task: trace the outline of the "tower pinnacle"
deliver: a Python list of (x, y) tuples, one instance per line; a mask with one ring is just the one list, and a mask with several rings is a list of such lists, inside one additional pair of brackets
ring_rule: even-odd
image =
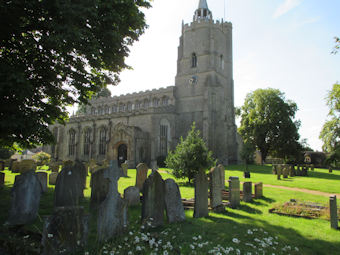
[(195, 12), (194, 17), (194, 21), (205, 20), (212, 20), (212, 14), (210, 10), (208, 8), (207, 1), (205, 0), (200, 0), (199, 3), (198, 9)]

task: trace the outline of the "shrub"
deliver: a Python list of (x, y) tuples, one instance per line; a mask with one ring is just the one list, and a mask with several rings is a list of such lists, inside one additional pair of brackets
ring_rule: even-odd
[(45, 152), (41, 152), (34, 154), (32, 157), (37, 163), (40, 167), (41, 166), (45, 165), (49, 163), (51, 158), (51, 155)]

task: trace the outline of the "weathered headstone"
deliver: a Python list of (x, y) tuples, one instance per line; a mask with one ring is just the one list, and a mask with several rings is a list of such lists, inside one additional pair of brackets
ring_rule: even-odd
[(128, 166), (127, 162), (123, 163), (122, 162), (121, 167), (123, 172), (123, 176), (126, 177), (128, 176)]
[(37, 172), (36, 174), (40, 183), (42, 188), (42, 192), (46, 192), (47, 190), (47, 180), (48, 174), (45, 172)]
[(58, 173), (57, 172), (53, 172), (49, 174), (49, 185), (56, 185), (56, 181), (58, 176)]
[(225, 188), (225, 167), (221, 164), (220, 164), (217, 166), (220, 171), (220, 172), (221, 178), (220, 176), (221, 182), (221, 190), (224, 190)]
[(124, 198), (127, 202), (129, 206), (133, 206), (141, 204), (140, 203), (140, 193), (139, 189), (135, 186), (130, 186), (124, 190)]
[(194, 212), (193, 217), (196, 218), (204, 217), (208, 216), (208, 182), (207, 177), (204, 171), (205, 170), (199, 170), (195, 177), (194, 181), (195, 183), (195, 197)]
[(244, 174), (244, 178), (250, 178), (250, 172), (249, 171), (245, 171)]
[(155, 227), (163, 225), (164, 221), (165, 199), (165, 188), (164, 181), (158, 171), (153, 171), (146, 180), (143, 186), (142, 193), (143, 193), (142, 206), (142, 223), (148, 226)]
[(294, 165), (290, 165), (289, 168), (289, 175), (290, 177), (294, 177), (295, 176), (295, 172)]
[(222, 202), (221, 182), (221, 178), (220, 169), (216, 167), (212, 167), (209, 173), (210, 183), (209, 181), (210, 191), (210, 205), (214, 212), (223, 212), (225, 209)]
[(79, 171), (71, 165), (66, 165), (62, 170), (57, 177), (55, 188), (54, 199), (54, 203), (55, 207), (70, 206), (75, 206), (79, 205), (79, 200), (83, 195), (83, 185), (81, 176)]
[(283, 165), (283, 178), (288, 178), (289, 172), (288, 165)]
[(1, 172), (0, 173), (0, 188), (4, 186), (5, 180), (5, 173)]
[(277, 180), (278, 180), (282, 179), (280, 178), (282, 170), (280, 169), (282, 169), (281, 165), (277, 165), (276, 167), (277, 173)]
[(254, 186), (255, 194), (255, 198), (259, 198), (263, 196), (263, 183), (261, 182), (257, 183), (256, 182)]
[(251, 202), (252, 200), (252, 182), (244, 182), (243, 185), (243, 201), (246, 202)]
[(333, 170), (331, 166), (330, 165), (328, 169), (330, 174), (331, 172), (332, 174), (332, 170)]
[(98, 240), (101, 242), (111, 239), (115, 236), (123, 233), (123, 232), (127, 226), (127, 204), (125, 200), (121, 198), (120, 194), (118, 192), (118, 180), (122, 174), (121, 170), (118, 166), (118, 162), (116, 160), (112, 160), (109, 167), (107, 171), (104, 171), (104, 177), (109, 180), (109, 190), (105, 199), (100, 205), (98, 209), (97, 228), (97, 232)]
[(51, 216), (45, 218), (42, 237), (43, 255), (57, 255), (61, 254), (64, 255), (73, 254), (78, 251), (82, 251), (86, 245), (87, 241), (88, 231), (88, 223), (89, 219), (88, 215), (85, 215), (83, 207), (57, 207)]
[(109, 173), (105, 173), (110, 170), (107, 168), (102, 168), (92, 173), (91, 178), (91, 192), (90, 207), (91, 209), (95, 209), (105, 200), (107, 195), (109, 191), (109, 178), (107, 178), (108, 174)]
[(39, 207), (40, 199), (42, 191), (41, 185), (36, 175), (33, 171), (30, 171), (20, 175), (16, 180), (13, 186), (11, 193), (12, 198), (11, 203), (11, 207), (9, 212), (9, 216), (8, 220), (5, 224), (12, 225), (22, 225), (32, 223), (36, 219)]
[(169, 179), (165, 180), (165, 205), (167, 218), (169, 223), (180, 222), (185, 220), (185, 216), (183, 204), (182, 203), (180, 191), (178, 186), (174, 180), (172, 179)]
[(0, 161), (0, 171), (3, 171), (5, 168), (5, 162), (1, 160)]
[(136, 185), (142, 192), (143, 185), (147, 177), (148, 170), (148, 166), (144, 163), (139, 163), (136, 168), (137, 171), (136, 176)]
[(330, 198), (330, 207), (329, 205), (330, 211), (330, 216), (331, 228), (336, 229), (338, 229), (338, 221), (337, 206), (336, 195), (331, 195)]
[[(81, 162), (77, 160), (76, 160), (73, 165), (74, 171), (78, 171), (78, 172), (80, 176), (80, 180), (82, 185), (82, 189), (85, 189), (86, 187), (86, 180), (88, 173), (88, 171), (85, 165)], [(83, 192), (80, 194), (83, 195)]]
[(272, 173), (275, 175), (277, 175), (277, 165), (273, 164), (272, 167)]
[(228, 181), (229, 183), (229, 199), (230, 207), (233, 208), (237, 208), (240, 204), (240, 182), (238, 177), (235, 177), (231, 176)]

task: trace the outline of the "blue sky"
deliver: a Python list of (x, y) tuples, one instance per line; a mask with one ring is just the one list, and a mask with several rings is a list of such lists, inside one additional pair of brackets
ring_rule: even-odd
[[(207, 0), (209, 8), (212, 12), (214, 19), (224, 19), (233, 23), (233, 51), (235, 95), (235, 106), (241, 106), (247, 93), (257, 89), (270, 87), (279, 89), (285, 93), (287, 99), (293, 100), (297, 103), (299, 110), (296, 117), (301, 121), (300, 134), (302, 138), (307, 138), (310, 145), (316, 150), (321, 150), (322, 143), (318, 138), (321, 128), (327, 117), (328, 108), (325, 103), (325, 99), (327, 92), (336, 81), (340, 81), (340, 53), (336, 55), (329, 54), (334, 46), (334, 36), (340, 36), (340, 1), (335, 0)], [(130, 56), (125, 60), (134, 70), (124, 71), (121, 75), (121, 82), (118, 86), (109, 88), (114, 95), (123, 94), (174, 85), (174, 80), (176, 73), (177, 50), (181, 28), (182, 19), (186, 24), (192, 21), (193, 14), (198, 5), (199, 0), (155, 0), (151, 9), (145, 11), (149, 27), (144, 35), (131, 48)]]

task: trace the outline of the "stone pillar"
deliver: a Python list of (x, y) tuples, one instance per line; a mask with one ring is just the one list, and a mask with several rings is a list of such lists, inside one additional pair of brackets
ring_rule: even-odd
[(259, 198), (263, 196), (263, 183), (261, 182), (257, 183), (256, 183), (254, 187), (255, 189), (255, 198)]
[(234, 177), (230, 176), (228, 181), (229, 183), (229, 200), (231, 208), (236, 208), (239, 206), (240, 202), (240, 182), (238, 177)]
[(206, 174), (205, 174), (204, 170), (199, 170), (195, 177), (195, 196), (194, 213), (193, 217), (195, 218), (204, 217), (208, 216), (208, 182)]
[(336, 229), (338, 229), (338, 223), (337, 206), (336, 195), (331, 195), (330, 198), (330, 216), (331, 228)]
[(243, 201), (246, 202), (251, 202), (252, 200), (252, 182), (244, 182), (243, 185)]

